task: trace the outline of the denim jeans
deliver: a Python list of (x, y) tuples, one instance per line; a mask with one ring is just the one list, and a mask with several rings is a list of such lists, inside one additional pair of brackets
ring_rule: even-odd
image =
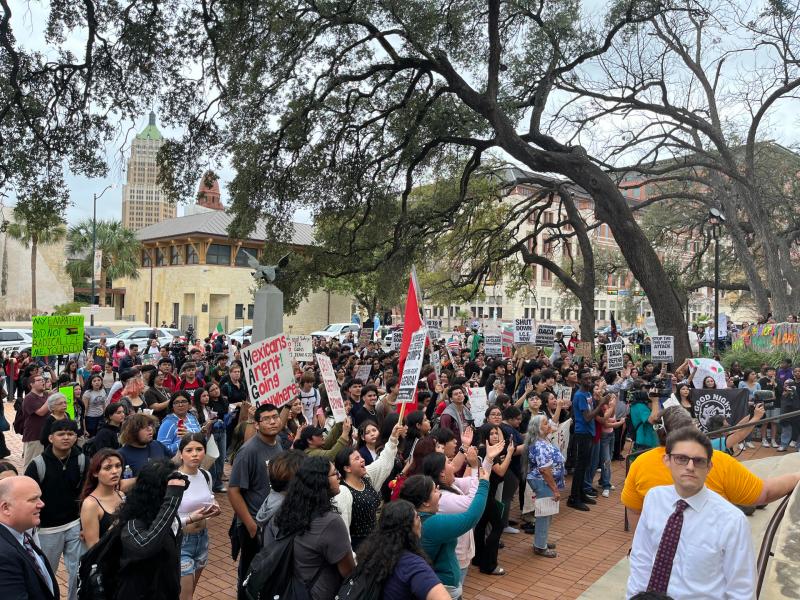
[(80, 523), (78, 522), (65, 531), (50, 534), (39, 531), (40, 546), (54, 573), (58, 570), (60, 557), (63, 553), (65, 566), (68, 577), (68, 600), (77, 600), (77, 577), (80, 555), (83, 550), (80, 535)]
[(614, 431), (606, 433), (602, 433), (599, 447), (601, 475), (600, 484), (603, 489), (611, 489), (611, 463), (615, 436)]
[[(535, 521), (535, 530), (533, 543), (534, 549), (547, 550), (547, 539), (552, 519), (552, 515), (547, 516), (536, 516)], [(554, 495), (552, 491), (543, 480), (531, 477), (527, 480), (529, 485), (538, 498), (552, 497)]]
[(223, 482), (224, 468), (227, 453), (226, 440), (226, 432), (224, 429), (219, 431), (214, 431), (213, 436), (219, 450), (219, 456), (212, 465), (210, 471), (214, 491), (221, 490), (224, 486)]

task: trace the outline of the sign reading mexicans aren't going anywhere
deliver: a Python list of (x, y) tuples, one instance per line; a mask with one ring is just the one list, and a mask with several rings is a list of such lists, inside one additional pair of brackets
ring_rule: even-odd
[(266, 403), (279, 407), (288, 402), (300, 392), (294, 378), (289, 353), (289, 345), (284, 333), (273, 337), (253, 344), (241, 350), (245, 379), (250, 400), (257, 406)]
[(81, 352), (83, 348), (84, 334), (84, 315), (64, 315), (62, 316), (34, 316), (32, 320), (33, 324), (32, 329), (32, 356), (51, 356)]

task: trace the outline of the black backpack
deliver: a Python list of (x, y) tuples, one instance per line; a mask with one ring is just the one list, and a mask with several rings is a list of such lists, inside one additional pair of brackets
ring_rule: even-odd
[(319, 569), (311, 582), (307, 584), (294, 577), (294, 563), (293, 556), (295, 535), (280, 536), (271, 522), (267, 527), (272, 536), (272, 540), (258, 552), (252, 560), (248, 574), (243, 583), (243, 587), (248, 600), (311, 600), (310, 592), (323, 569)]
[(366, 576), (357, 569), (349, 577), (344, 580), (336, 596), (336, 600), (380, 600), (382, 597), (382, 586), (375, 585), (374, 578)]
[(116, 592), (122, 551), (121, 528), (115, 522), (93, 547), (81, 556), (79, 565), (77, 581), (77, 592), (78, 600), (112, 600)]

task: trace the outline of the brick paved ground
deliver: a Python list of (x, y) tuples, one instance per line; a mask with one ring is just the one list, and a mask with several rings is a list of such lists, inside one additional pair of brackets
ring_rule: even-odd
[[(589, 513), (572, 510), (562, 501), (560, 514), (554, 517), (549, 540), (557, 543), (558, 557), (552, 560), (532, 555), (532, 535), (522, 534), (503, 534), (504, 549), (500, 550), (499, 563), (508, 573), (501, 577), (482, 574), (472, 566), (465, 583), (464, 598), (468, 600), (505, 600), (511, 598), (555, 600), (574, 600), (627, 553), (632, 536), (624, 531), (624, 511), (618, 497), (624, 480), (624, 462), (614, 462), (612, 482), (617, 488), (608, 499), (598, 497), (598, 503)], [(198, 600), (235, 598), (236, 580), (236, 566), (231, 559), (227, 532), (232, 516), (232, 511), (225, 495), (216, 495), (222, 509), (222, 515), (213, 520), (210, 527), (210, 553), (208, 566), (204, 572), (194, 596)], [(12, 454), (11, 461), (20, 465), (21, 443), (19, 436), (7, 432), (6, 439)], [(753, 450), (747, 450), (739, 457), (743, 460), (773, 456), (776, 451), (758, 446)], [(13, 407), (6, 405), (6, 417), (13, 423)], [(63, 564), (59, 568), (59, 581), (65, 591)], [(518, 518), (518, 509), (513, 509), (512, 519)]]

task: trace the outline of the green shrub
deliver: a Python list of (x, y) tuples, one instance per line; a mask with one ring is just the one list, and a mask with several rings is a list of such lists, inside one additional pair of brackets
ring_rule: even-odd
[(792, 360), (792, 364), (796, 364), (800, 363), (800, 350), (791, 352), (782, 350), (772, 350), (768, 352), (760, 352), (744, 349), (730, 350), (722, 354), (722, 364), (728, 370), (734, 361), (738, 362), (742, 369), (753, 369), (757, 371), (760, 369), (762, 363), (766, 363), (777, 368), (785, 357)]
[(76, 301), (54, 306), (52, 314), (55, 315), (67, 315), (76, 313), (80, 313), (80, 308), (84, 306), (88, 306), (88, 304), (84, 302), (74, 302)]

